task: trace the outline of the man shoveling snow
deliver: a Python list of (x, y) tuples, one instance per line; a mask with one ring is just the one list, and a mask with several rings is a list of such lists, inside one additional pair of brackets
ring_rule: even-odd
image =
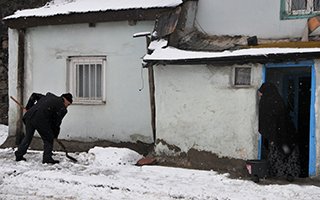
[(59, 163), (59, 161), (52, 158), (52, 155), (54, 138), (57, 138), (60, 132), (60, 126), (64, 117), (67, 113), (67, 108), (72, 102), (72, 95), (69, 93), (62, 94), (61, 96), (57, 96), (53, 94), (48, 92), (46, 95), (35, 93), (32, 94), (29, 99), (26, 108), (26, 112), (23, 117), (23, 121), (25, 125), (26, 129), (26, 133), (23, 139), (19, 145), (18, 149), (15, 153), (16, 161), (26, 161), (26, 158), (22, 157), (27, 153), (27, 150), (31, 142), (35, 132), (37, 130), (41, 137), (43, 141), (43, 145), (44, 149), (42, 163), (46, 163), (53, 164)]

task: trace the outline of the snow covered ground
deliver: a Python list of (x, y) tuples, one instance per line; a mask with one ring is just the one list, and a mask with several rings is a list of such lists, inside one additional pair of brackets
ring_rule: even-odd
[[(305, 186), (293, 184), (281, 185), (274, 184), (268, 185), (260, 185), (251, 181), (230, 179), (228, 178), (228, 174), (221, 175), (216, 172), (157, 166), (145, 166), (139, 167), (134, 165), (142, 156), (135, 152), (126, 148), (108, 148), (96, 147), (87, 152), (69, 154), (79, 161), (76, 163), (70, 162), (63, 152), (54, 152), (54, 158), (60, 160), (60, 164), (50, 165), (41, 163), (42, 157), (42, 151), (28, 151), (25, 157), (28, 161), (14, 162), (14, 149), (10, 148), (0, 149), (0, 199), (10, 200), (25, 199), (36, 200), (51, 199), (58, 200), (79, 199), (83, 200), (96, 199), (116, 200), (120, 199), (127, 200), (203, 200), (280, 200), (288, 199), (293, 200), (311, 200), (320, 199), (320, 188), (312, 185)], [(0, 144), (4, 141), (7, 135), (7, 127), (0, 124)]]

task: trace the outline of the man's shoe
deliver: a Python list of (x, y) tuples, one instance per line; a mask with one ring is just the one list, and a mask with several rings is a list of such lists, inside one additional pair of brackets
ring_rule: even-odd
[(17, 154), (17, 152), (15, 152), (16, 159), (14, 160), (19, 161), (27, 161), (25, 160), (27, 159), (22, 156)]
[(27, 161), (25, 160), (27, 159), (22, 156), (17, 156), (16, 159), (16, 161)]
[(45, 163), (50, 164), (57, 164), (60, 162), (57, 160), (55, 160), (51, 158), (52, 159), (43, 159), (42, 163), (45, 164)]

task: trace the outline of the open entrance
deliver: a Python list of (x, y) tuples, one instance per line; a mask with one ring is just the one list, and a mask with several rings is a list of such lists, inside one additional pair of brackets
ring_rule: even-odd
[(280, 93), (285, 102), (290, 114), (292, 120), (298, 132), (299, 143), (301, 170), (301, 177), (305, 177), (309, 176), (309, 168), (310, 132), (310, 118), (311, 86), (312, 82), (311, 67), (309, 66), (300, 66), (296, 67), (290, 66), (281, 66), (277, 65), (272, 67), (266, 67), (265, 76), (265, 81), (272, 82), (277, 86)]

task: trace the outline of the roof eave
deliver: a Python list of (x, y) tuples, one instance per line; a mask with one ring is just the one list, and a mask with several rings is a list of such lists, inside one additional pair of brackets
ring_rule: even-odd
[(44, 17), (27, 17), (11, 18), (3, 20), (7, 26), (13, 29), (17, 29), (33, 27), (39, 26), (54, 25), (70, 24), (83, 23), (94, 23), (103, 22), (118, 21), (122, 21), (131, 20), (136, 21), (155, 20), (158, 15), (163, 12), (168, 11), (176, 8), (170, 7), (164, 8), (157, 8), (139, 9), (117, 10), (101, 11), (97, 12), (77, 13), (64, 14)]
[(313, 59), (320, 59), (320, 52), (303, 52), (301, 53), (288, 53), (278, 54), (256, 55), (251, 55), (233, 56), (206, 58), (179, 59), (173, 60), (156, 60), (148, 59), (143, 61), (148, 64), (147, 66), (159, 64), (166, 65), (200, 65), (204, 64), (225, 65), (240, 64), (255, 63), (259, 63), (263, 64), (268, 63), (273, 63), (299, 61)]

